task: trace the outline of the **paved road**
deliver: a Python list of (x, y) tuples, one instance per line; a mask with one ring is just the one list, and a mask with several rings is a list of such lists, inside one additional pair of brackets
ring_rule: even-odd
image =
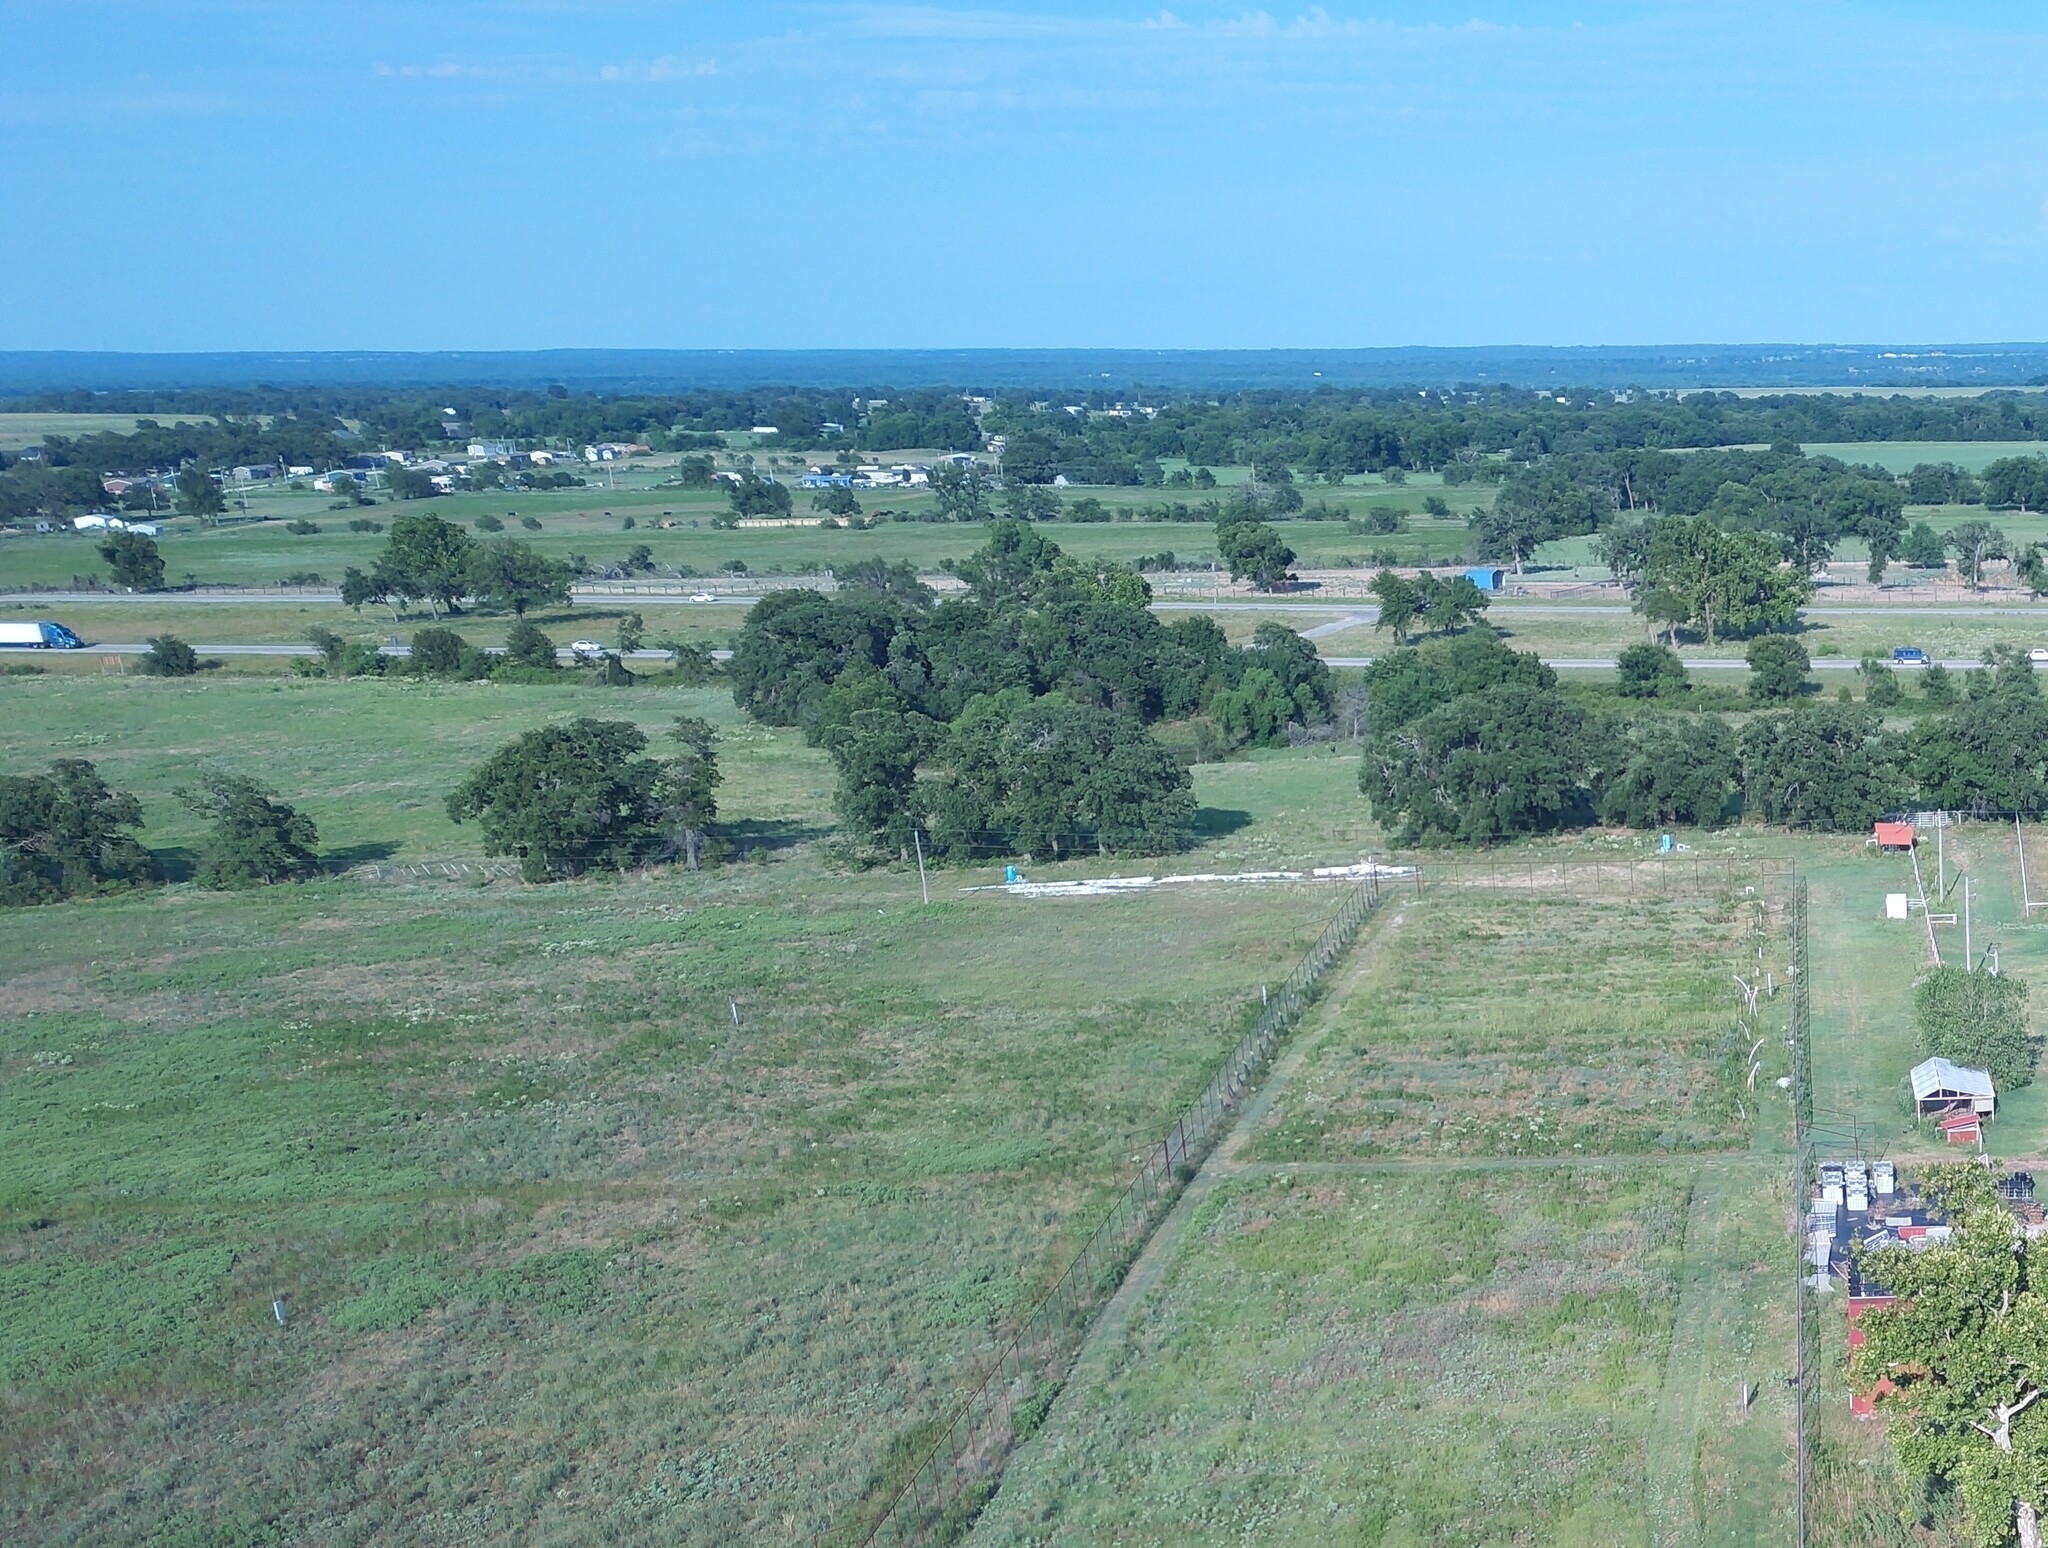
[[(309, 657), (321, 653), (311, 644), (270, 643), (246, 644), (195, 644), (193, 649), (201, 655), (256, 657)], [(94, 643), (77, 654), (142, 655), (152, 649), (147, 643)], [(672, 656), (668, 650), (644, 649), (625, 654), (624, 659), (666, 661)], [(380, 647), (380, 654), (396, 657), (409, 657), (410, 646), (388, 646)], [(575, 653), (565, 646), (556, 650), (557, 657), (566, 660), (576, 659)], [(714, 659), (730, 659), (730, 651), (712, 651)], [(502, 654), (502, 647), (484, 647), (487, 653)]]
[[(1618, 666), (1614, 658), (1566, 658), (1544, 657), (1545, 664), (1560, 670), (1613, 670)], [(1744, 659), (1702, 659), (1686, 658), (1683, 663), (1689, 670), (1749, 670)], [(1822, 658), (1810, 662), (1814, 671), (1856, 671), (1861, 663), (1847, 658)], [(1369, 656), (1325, 656), (1323, 662), (1332, 667), (1365, 667), (1371, 665), (1373, 658)], [(1940, 664), (1951, 669), (1966, 670), (1980, 667), (1983, 663), (1977, 659), (1948, 660)], [(1899, 671), (1917, 669), (1900, 663)]]
[[(339, 604), (339, 592), (253, 590), (140, 593), (84, 590), (0, 593), (0, 603), (52, 607), (73, 604), (225, 605)], [(1288, 596), (1265, 599), (1238, 598), (1202, 600), (1168, 596), (1153, 602), (1154, 611), (1327, 613), (1350, 615), (1366, 626), (1378, 618), (1376, 605), (1355, 600)], [(2041, 617), (2048, 614), (2048, 599), (2035, 603), (1987, 603), (1978, 605), (1830, 603), (1821, 598), (1808, 605), (1805, 612), (1907, 618), (1962, 617)], [(577, 602), (693, 606), (751, 606), (760, 596), (716, 594), (709, 603), (672, 592), (635, 593), (618, 590), (572, 587), (572, 599)], [(1626, 602), (1582, 603), (1492, 599), (1498, 614), (1569, 615), (1615, 617), (1629, 614)]]
[[(0, 603), (45, 606), (84, 604), (260, 605), (273, 606), (309, 603), (340, 604), (339, 591), (293, 590), (258, 590), (130, 592), (87, 590), (0, 593)], [(572, 601), (681, 605), (751, 605), (760, 599), (757, 595), (713, 595), (711, 602), (699, 602), (695, 597), (671, 593), (637, 593), (571, 587)]]

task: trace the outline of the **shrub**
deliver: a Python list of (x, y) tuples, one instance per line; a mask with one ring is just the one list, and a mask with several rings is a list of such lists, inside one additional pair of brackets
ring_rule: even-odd
[(1751, 642), (1746, 652), (1746, 659), (1752, 674), (1748, 687), (1750, 697), (1756, 702), (1775, 703), (1790, 702), (1803, 693), (1811, 663), (1807, 650), (1797, 640), (1785, 635), (1765, 635)]
[(489, 513), (485, 513), (474, 518), (473, 525), (478, 531), (489, 533), (497, 533), (502, 531), (504, 527), (502, 519)]
[(316, 828), (312, 820), (276, 798), (275, 792), (244, 776), (212, 770), (202, 775), (196, 785), (173, 792), (190, 809), (213, 824), (203, 848), (197, 878), (203, 886), (224, 889), (236, 889), (308, 877), (318, 872)]
[(1931, 971), (1914, 993), (1921, 1053), (1946, 1058), (1964, 1066), (1988, 1071), (1997, 1085), (2010, 1091), (2032, 1083), (2039, 1047), (2030, 1034), (2027, 1017), (2028, 984), (2015, 975), (1973, 971), (1950, 964)]
[(285, 530), (293, 534), (302, 536), (319, 534), (322, 530), (319, 524), (303, 518), (297, 518), (285, 524)]
[(534, 624), (521, 619), (508, 634), (502, 662), (512, 667), (534, 669), (552, 672), (561, 670), (555, 642)]
[(598, 867), (624, 867), (657, 852), (664, 845), (652, 792), (661, 771), (656, 761), (640, 756), (648, 744), (645, 735), (631, 724), (583, 719), (530, 731), (500, 749), (448, 796), (447, 809), (452, 821), (478, 820), (482, 824), (486, 854), (518, 856), (525, 880), (540, 882)]
[(164, 588), (165, 568), (156, 543), (146, 535), (127, 531), (110, 532), (98, 546), (98, 551), (110, 566), (113, 584), (133, 590), (156, 591)]
[(519, 517), (521, 528), (530, 531), (539, 531), (543, 529), (543, 525), (540, 520), (531, 516)]
[(152, 876), (151, 857), (129, 830), (143, 825), (140, 804), (132, 794), (111, 789), (88, 760), (68, 759), (55, 761), (46, 775), (0, 776), (0, 905), (32, 904), (137, 884)]
[(415, 632), (411, 641), (407, 670), (411, 675), (460, 680), (473, 680), (489, 675), (489, 660), (454, 630), (443, 627), (428, 627)]
[(377, 534), (384, 532), (384, 527), (382, 523), (370, 518), (353, 518), (347, 524), (349, 532)]
[(1875, 657), (1864, 657), (1859, 666), (1859, 673), (1864, 677), (1866, 685), (1865, 699), (1870, 706), (1879, 708), (1895, 706), (1903, 700), (1904, 694), (1894, 670)]
[(1666, 646), (1645, 641), (1629, 645), (1617, 658), (1618, 690), (1623, 697), (1636, 698), (1674, 697), (1686, 693), (1691, 685), (1680, 658)]
[(196, 674), (200, 669), (200, 661), (194, 648), (172, 634), (153, 636), (149, 641), (149, 650), (141, 657), (141, 669), (145, 675), (164, 677), (186, 677)]

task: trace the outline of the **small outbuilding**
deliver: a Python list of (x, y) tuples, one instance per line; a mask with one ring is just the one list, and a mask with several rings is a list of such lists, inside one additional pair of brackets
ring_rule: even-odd
[(1923, 1117), (1934, 1113), (1961, 1113), (1987, 1116), (1995, 1110), (1996, 1096), (1993, 1080), (1988, 1072), (1959, 1066), (1944, 1058), (1933, 1057), (1911, 1068), (1910, 1079), (1918, 1115)]
[(1975, 1112), (1965, 1110), (1951, 1113), (1941, 1119), (1939, 1126), (1946, 1143), (1953, 1145), (1968, 1144), (1982, 1144), (1982, 1117)]
[(1879, 850), (1892, 851), (1911, 851), (1915, 842), (1915, 825), (1910, 821), (1879, 821), (1874, 824), (1874, 840)]
[(1484, 593), (1499, 593), (1505, 589), (1506, 572), (1504, 568), (1487, 566), (1467, 567), (1464, 572), (1465, 577), (1472, 582), (1477, 589)]

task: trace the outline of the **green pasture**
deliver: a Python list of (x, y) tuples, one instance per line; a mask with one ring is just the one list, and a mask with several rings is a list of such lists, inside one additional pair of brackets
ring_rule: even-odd
[[(651, 473), (633, 473), (621, 487), (518, 492), (484, 491), (338, 511), (325, 493), (274, 488), (229, 493), (229, 521), (216, 528), (169, 516), (159, 542), (169, 582), (263, 586), (309, 572), (335, 584), (347, 566), (367, 567), (384, 542), (380, 536), (346, 530), (352, 518), (388, 523), (398, 513), (429, 511), (471, 529), (480, 515), (503, 521), (505, 533), (559, 559), (614, 565), (643, 543), (659, 566), (705, 576), (723, 573), (736, 561), (756, 573), (797, 576), (876, 554), (935, 574), (946, 560), (962, 560), (984, 540), (980, 526), (915, 519), (886, 521), (868, 530), (806, 526), (714, 530), (710, 518), (730, 509), (722, 490), (657, 489)], [(1491, 500), (1491, 491), (1444, 490), (1455, 513), (1448, 521), (1422, 515), (1422, 492), (1373, 482), (1304, 486), (1308, 501), (1354, 517), (1381, 506), (1408, 511), (1408, 530), (1392, 535), (1352, 533), (1343, 519), (1285, 521), (1281, 526), (1305, 567), (1360, 563), (1373, 551), (1391, 551), (1401, 563), (1459, 560), (1470, 543), (1464, 514)], [(1068, 503), (1092, 495), (1116, 515), (1105, 523), (1053, 523), (1049, 535), (1077, 557), (1127, 562), (1169, 550), (1185, 561), (1204, 567), (1217, 557), (1210, 523), (1147, 519), (1175, 501), (1198, 508), (1206, 491), (1078, 488), (1062, 492)], [(106, 576), (94, 535), (68, 532), (0, 535), (0, 589), (69, 585), (75, 577)], [(896, 512), (918, 519), (935, 508), (931, 494), (907, 491), (862, 491), (858, 496), (867, 513)], [(796, 517), (810, 519), (810, 491), (794, 490)], [(322, 530), (301, 536), (284, 530), (289, 520), (311, 521)], [(542, 522), (538, 532), (521, 527), (520, 517)]]
[(127, 435), (135, 432), (137, 417), (127, 415), (55, 412), (0, 412), (0, 452), (11, 452), (40, 445), (48, 436), (77, 437), (100, 433)]
[[(1189, 1222), (1164, 1276), (1101, 1371), (1069, 1391), (1012, 1467), (970, 1540), (977, 1545), (1065, 1542), (1417, 1545), (1440, 1542), (1593, 1544), (1778, 1542), (1789, 1525), (1788, 1402), (1782, 1388), (1784, 1252), (1766, 1175), (1747, 1163), (1729, 1177), (1696, 1178), (1678, 1166), (1569, 1166), (1538, 1172), (1275, 1171), (1220, 1186)], [(1747, 1410), (1736, 1397), (1744, 1379), (1766, 1390)]]
[(1877, 465), (1895, 474), (1904, 474), (1919, 464), (1952, 463), (1967, 472), (1980, 473), (1992, 462), (2007, 457), (2048, 455), (2048, 441), (1944, 441), (1805, 443), (1802, 448), (1809, 457), (1830, 456), (1852, 465)]
[[(795, 733), (746, 723), (723, 690), (315, 680), (216, 673), (183, 683), (91, 674), (1, 678), (0, 774), (83, 756), (143, 801), (146, 840), (182, 875), (202, 835), (173, 792), (209, 763), (269, 781), (316, 819), (333, 875), (246, 895), (167, 889), (0, 915), (0, 1540), (179, 1542), (801, 1543), (886, 1492), (999, 1343), (1336, 906), (1331, 886), (1241, 884), (1067, 901), (962, 892), (998, 867), (934, 871), (926, 907), (914, 866), (849, 872), (833, 860), (830, 760)], [(1539, 857), (1651, 865), (1655, 835), (1591, 832), (1452, 867), (1398, 898), (1303, 1032), (1232, 1161), (1191, 1210), (1130, 1322), (1058, 1399), (975, 1531), (979, 1542), (1766, 1542), (1786, 1531), (1784, 1052), (1769, 1038), (1753, 1094), (1733, 1057), (1734, 971), (1756, 971), (1749, 901), (1557, 896), (1534, 887)], [(522, 729), (581, 713), (632, 720), (653, 735), (684, 712), (721, 726), (723, 865), (550, 886), (392, 874), (405, 862), (480, 859), (479, 835), (442, 808), (460, 775)], [(1782, 857), (1811, 874), (1816, 1110), (1908, 1158), (1931, 1153), (1897, 1109), (1924, 931), (1882, 919), (1902, 861), (1839, 838), (1683, 833), (1692, 855)], [(1032, 876), (1296, 868), (1386, 855), (1342, 743), (1198, 766), (1199, 842), (1167, 860), (1026, 865)], [(2020, 906), (2011, 833), (1979, 825), (1949, 834), (1950, 859), (1978, 879), (1974, 945), (1995, 930), (2005, 968), (2037, 979), (2048, 941)], [(2048, 1100), (2013, 1093), (1991, 1135), (1998, 1155), (2040, 1154)], [(540, 621), (561, 639), (611, 636), (611, 604)], [(650, 636), (685, 618), (726, 630), (736, 609), (646, 608)], [(302, 633), (297, 605), (264, 601), (248, 627)], [(1762, 965), (1783, 980), (1782, 913), (1769, 899)]]
[[(1939, 1136), (1915, 1131), (1903, 1089), (1907, 1072), (1918, 1059), (1912, 1010), (1912, 987), (1934, 960), (1918, 907), (1905, 923), (1885, 918), (1885, 894), (1902, 892), (1919, 901), (1911, 864), (1903, 854), (1882, 854), (1850, 839), (1809, 844), (1811, 944), (1814, 961), (1814, 1071), (1816, 1121), (1869, 1135), (1877, 1153), (1929, 1158), (1940, 1150)], [(1931, 834), (1918, 846), (1921, 871), (1936, 913), (1957, 913), (1957, 922), (1935, 926), (1936, 944), (1947, 964), (1965, 960), (1960, 871), (1972, 882), (1970, 947), (1979, 962), (1987, 945), (1996, 943), (2002, 971), (2021, 973), (2035, 990), (2032, 1014), (2038, 1026), (2048, 1018), (2048, 910), (2022, 907), (2018, 851), (2012, 824), (1967, 822), (1945, 834), (1939, 864)], [(1997, 1157), (2040, 1157), (2048, 1147), (2048, 1089), (2038, 1084), (2001, 1095), (1996, 1119), (1986, 1130), (1986, 1148)], [(2034, 899), (2048, 898), (2048, 833), (2031, 824), (2027, 830), (2028, 884)], [(1950, 891), (1942, 901), (1938, 873), (1946, 870)]]
[[(1498, 886), (1439, 886), (1404, 904), (1405, 926), (1390, 933), (1302, 1070), (1250, 1141), (1251, 1153), (1273, 1162), (1391, 1157), (1598, 1155), (1736, 1149), (1747, 1145), (1761, 1103), (1783, 1115), (1784, 1102), (1744, 1091), (1749, 1041), (1737, 1029), (1731, 972), (1746, 971), (1755, 921), (1751, 908), (1656, 896), (1656, 861), (1639, 864), (1644, 897), (1517, 896), (1521, 880), (1510, 872)], [(1766, 1057), (1764, 1077), (1785, 1073), (1782, 1053)]]
[[(136, 679), (8, 678), (0, 769), (83, 755), (142, 798), (150, 841), (177, 868), (200, 836), (172, 792), (209, 761), (271, 781), (321, 824), (323, 850), (352, 873), (246, 895), (171, 889), (0, 915), (0, 1126), (0, 1340), (9, 1418), (0, 1442), (0, 1536), (10, 1540), (254, 1542), (429, 1535), (440, 1541), (804, 1542), (876, 1487), (1097, 1217), (1140, 1149), (1195, 1090), (1336, 905), (1328, 886), (1239, 887), (1048, 903), (959, 892), (994, 871), (936, 872), (927, 909), (913, 868), (848, 874), (827, 863), (829, 764), (795, 734), (743, 725), (721, 693), (221, 678), (174, 684)], [(440, 803), (460, 773), (517, 730), (572, 713), (627, 717), (655, 731), (681, 711), (722, 724), (724, 867), (550, 887), (373, 879), (371, 864), (476, 856), (475, 829), (450, 824)], [(1207, 845), (1174, 864), (1210, 869), (1252, 852), (1328, 859), (1348, 758), (1204, 769)]]

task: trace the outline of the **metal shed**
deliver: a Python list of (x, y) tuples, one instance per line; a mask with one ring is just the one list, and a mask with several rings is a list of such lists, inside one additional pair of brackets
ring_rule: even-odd
[(1988, 1072), (1959, 1066), (1944, 1058), (1933, 1057), (1912, 1068), (1910, 1078), (1918, 1114), (1922, 1116), (1938, 1112), (1961, 1111), (1989, 1114), (1995, 1110), (1996, 1096), (1994, 1084)]
[(1910, 821), (1879, 821), (1874, 824), (1874, 840), (1879, 848), (1885, 850), (1911, 850), (1915, 842), (1915, 824)]
[(1466, 568), (1464, 575), (1482, 592), (1497, 593), (1503, 591), (1505, 586), (1506, 570), (1500, 567), (1479, 566)]

